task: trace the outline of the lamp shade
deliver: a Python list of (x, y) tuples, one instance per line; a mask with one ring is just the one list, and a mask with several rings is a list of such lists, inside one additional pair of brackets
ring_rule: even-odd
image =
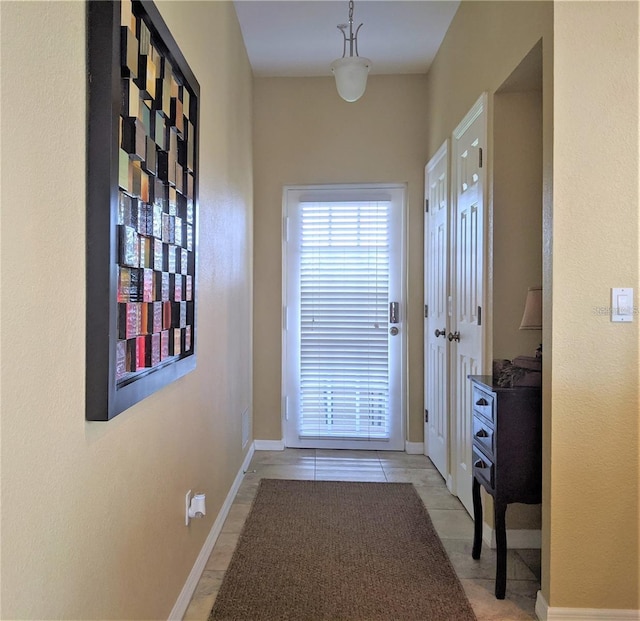
[(339, 58), (331, 64), (331, 69), (335, 76), (336, 80), (336, 86), (339, 94), (346, 102), (355, 102), (363, 95), (366, 88), (368, 74), (371, 64), (370, 60), (366, 58), (357, 56)]
[(520, 327), (521, 330), (542, 330), (542, 287), (529, 287), (525, 304), (525, 307)]

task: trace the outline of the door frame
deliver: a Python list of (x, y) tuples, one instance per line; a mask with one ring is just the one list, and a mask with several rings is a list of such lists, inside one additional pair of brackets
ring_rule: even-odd
[[(400, 393), (399, 397), (400, 411), (400, 436), (398, 443), (402, 442), (402, 446), (386, 446), (390, 443), (380, 441), (375, 447), (362, 446), (363, 450), (405, 450), (408, 424), (407, 420), (408, 386), (407, 376), (408, 322), (407, 237), (407, 213), (408, 191), (407, 183), (353, 183), (345, 184), (300, 184), (283, 186), (282, 205), (282, 255), (281, 344), (281, 425), (285, 448), (287, 444), (288, 401), (287, 396), (287, 337), (288, 247), (289, 227), (287, 211), (288, 207), (288, 197), (291, 192), (307, 192), (311, 201), (314, 193), (333, 200), (344, 200), (344, 194), (360, 191), (364, 194), (363, 200), (368, 200), (368, 194), (375, 200), (375, 194), (386, 190), (401, 191), (400, 254), (400, 271), (399, 278), (401, 294), (401, 302), (400, 311), (402, 328), (399, 335), (401, 345), (399, 377)], [(336, 447), (340, 444), (347, 445), (348, 441), (334, 440)]]

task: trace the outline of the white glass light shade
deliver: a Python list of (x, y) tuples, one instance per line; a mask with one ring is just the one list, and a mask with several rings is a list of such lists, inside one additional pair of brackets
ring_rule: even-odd
[(355, 102), (363, 95), (366, 88), (367, 78), (371, 63), (370, 59), (355, 56), (357, 57), (345, 57), (335, 60), (331, 65), (331, 69), (335, 76), (337, 89), (340, 96), (347, 102)]

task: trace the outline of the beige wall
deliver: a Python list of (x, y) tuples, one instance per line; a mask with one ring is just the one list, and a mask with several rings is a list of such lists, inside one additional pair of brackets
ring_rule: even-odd
[[(498, 91), (493, 98), (493, 179), (492, 224), (489, 231), (491, 264), (489, 289), (493, 297), (492, 314), (493, 339), (491, 355), (493, 359), (512, 359), (517, 356), (534, 356), (536, 349), (542, 342), (541, 330), (520, 330), (528, 286), (542, 285), (542, 91)], [(509, 507), (506, 520), (508, 529), (541, 529), (541, 506), (515, 504)], [(491, 497), (485, 497), (485, 520), (493, 526), (493, 505)], [(524, 80), (524, 89), (532, 85), (529, 80)]]
[[(165, 619), (173, 607), (243, 459), (239, 414), (251, 404), (251, 277), (252, 217), (251, 111), (252, 77), (231, 3), (162, 3), (158, 5), (201, 85), (200, 210), (198, 292), (198, 369), (106, 423), (84, 422), (85, 328), (85, 168), (86, 163), (85, 2), (48, 3), (2, 2), (2, 434), (2, 619)], [(208, 516), (184, 526), (184, 495), (189, 488), (207, 493)]]
[[(2, 107), (2, 610), (2, 618), (165, 618), (171, 610), (241, 462), (239, 413), (251, 405), (251, 77), (232, 7), (226, 3), (160, 3), (160, 7), (202, 86), (198, 369), (108, 423), (84, 423), (85, 4), (1, 2)], [(471, 2), (462, 4), (426, 84), (422, 77), (372, 77), (366, 96), (355, 106), (337, 100), (330, 79), (255, 81), (255, 256), (256, 438), (280, 438), (280, 218), (282, 184), (380, 180), (409, 182), (409, 278), (413, 288), (410, 312), (410, 439), (420, 441), (422, 400), (422, 167), (483, 90), (492, 94), (540, 37), (544, 37), (543, 156), (545, 331), (545, 492), (543, 540), (543, 595), (552, 606), (639, 609), (638, 322), (618, 326), (594, 310), (609, 305), (610, 286), (640, 287), (638, 275), (638, 7), (636, 3), (544, 3)], [(181, 504), (189, 487), (207, 492), (210, 515), (185, 528)]]
[(493, 333), (493, 359), (511, 359), (520, 355), (533, 356), (542, 339), (541, 330), (519, 330), (529, 286), (542, 285), (542, 91), (497, 93), (494, 98), (494, 135), (492, 223), (490, 253), (492, 257)]
[[(545, 299), (543, 425), (543, 596), (551, 607), (639, 609), (639, 400), (638, 396), (639, 356), (638, 318), (630, 325), (613, 324), (599, 309), (610, 305), (610, 286), (639, 287), (638, 174), (638, 4), (634, 2), (478, 2), (462, 3), (428, 77), (429, 155), (433, 153), (482, 91), (488, 91), (491, 108), (495, 91), (540, 37), (543, 41), (542, 157), (543, 249), (542, 265)], [(490, 148), (489, 169), (494, 166)]]
[[(551, 136), (552, 50), (552, 23), (553, 7), (550, 2), (472, 2), (461, 3), (427, 77), (428, 91), (424, 109), (428, 119), (429, 153), (431, 157), (483, 92), (488, 92), (487, 124), (488, 128), (487, 167), (488, 171), (487, 208), (487, 263), (493, 271), (489, 270), (485, 302), (487, 325), (486, 365), (489, 369), (493, 357), (510, 359), (517, 355), (532, 355), (541, 338), (539, 331), (534, 337), (518, 330), (528, 285), (542, 284), (542, 200), (544, 177), (549, 175)], [(540, 529), (540, 508), (513, 504), (507, 513), (507, 528), (512, 529)], [(542, 40), (543, 77), (544, 95), (517, 92), (524, 84), (529, 88), (535, 80), (529, 75), (535, 53), (529, 53)], [(485, 495), (485, 521), (493, 526), (491, 498)]]
[(640, 609), (639, 486), (639, 315), (632, 324), (612, 324), (607, 314), (599, 314), (598, 308), (610, 306), (610, 287), (635, 287), (637, 307), (639, 290), (638, 141), (638, 2), (560, 2), (555, 7), (553, 217), (553, 324), (552, 341), (553, 373), (551, 385), (550, 449), (551, 476), (547, 499), (549, 506), (549, 584), (545, 593), (552, 606)]
[[(428, 118), (428, 154), (430, 158), (461, 120), (483, 91), (494, 93), (510, 75), (541, 37), (545, 37), (543, 52), (547, 80), (551, 83), (552, 40), (552, 3), (543, 1), (471, 1), (461, 4), (427, 76), (428, 86), (428, 98), (423, 108)], [(491, 110), (492, 101), (491, 97), (488, 104)], [(489, 136), (492, 129), (490, 123)]]
[(284, 185), (361, 182), (408, 182), (408, 327), (409, 441), (422, 442), (423, 382), (422, 339), (423, 313), (422, 249), (423, 227), (423, 181), (427, 142), (425, 110), (425, 76), (371, 76), (364, 96), (357, 103), (348, 104), (338, 97), (333, 78), (274, 78), (256, 79), (254, 88), (255, 269), (254, 366), (255, 438), (279, 440), (283, 437), (281, 421), (281, 313), (282, 193)]

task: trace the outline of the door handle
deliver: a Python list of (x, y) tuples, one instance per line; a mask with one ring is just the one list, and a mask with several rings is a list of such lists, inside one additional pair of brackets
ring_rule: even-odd
[(399, 302), (390, 302), (389, 307), (389, 324), (395, 324), (399, 323)]
[(446, 329), (441, 330), (437, 329), (436, 328), (435, 333), (436, 338), (442, 336), (446, 338)]
[(458, 342), (460, 341), (460, 335), (459, 331), (457, 331), (453, 333), (449, 333), (447, 339), (448, 337), (449, 342), (455, 341)]

